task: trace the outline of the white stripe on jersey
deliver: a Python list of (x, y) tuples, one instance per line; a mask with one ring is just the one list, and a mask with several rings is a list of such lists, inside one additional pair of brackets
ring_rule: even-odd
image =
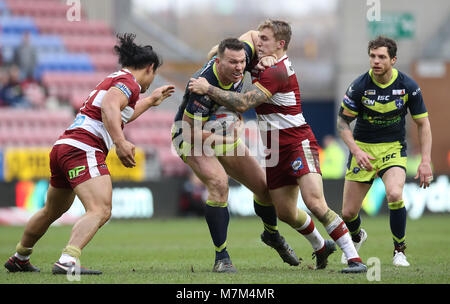
[(113, 144), (112, 138), (111, 137), (104, 126), (103, 122), (91, 118), (86, 115), (78, 113), (74, 121), (76, 122), (69, 128), (71, 129), (78, 128), (82, 128), (86, 130), (92, 134), (102, 139), (104, 142), (108, 150), (110, 150)]
[(310, 141), (307, 139), (306, 139), (302, 141), (302, 146), (303, 150), (306, 160), (308, 167), (310, 172), (316, 173), (317, 172), (314, 161), (314, 158), (311, 151), (310, 146)]
[(126, 106), (121, 112), (121, 119), (124, 125), (125, 124), (126, 124), (130, 118), (131, 118), (134, 113), (134, 109), (129, 106)]
[[(294, 74), (295, 74), (295, 72), (292, 66), (292, 64), (288, 58), (283, 62), (286, 68), (287, 74), (288, 78), (289, 77)], [(286, 57), (288, 56), (286, 55), (284, 55), (278, 62), (282, 60)]]
[(294, 91), (290, 91), (292, 92), (284, 93), (275, 93), (270, 99), (272, 104), (280, 106), (295, 106), (297, 103), (296, 97)]
[(88, 152), (89, 151), (98, 151), (103, 152), (102, 150), (92, 147), (86, 144), (76, 140), (68, 138), (63, 138), (65, 139), (60, 139), (55, 142), (54, 145), (66, 144), (77, 148), (84, 151)]
[(270, 113), (272, 114), (257, 115), (259, 122), (265, 122), (260, 125), (261, 131), (270, 131), (276, 129), (284, 129), (296, 127), (306, 124), (305, 120), (302, 113), (295, 115), (287, 115), (279, 113)]
[(92, 102), (92, 105), (99, 107), (101, 107), (102, 103), (102, 101), (107, 92), (106, 90), (100, 90)]
[[(134, 112), (134, 109), (129, 106), (126, 106), (121, 112), (121, 118), (123, 123), (126, 124), (130, 118), (131, 118)], [(106, 90), (100, 90), (92, 102), (92, 105), (102, 108), (101, 107), (103, 99), (107, 92)]]

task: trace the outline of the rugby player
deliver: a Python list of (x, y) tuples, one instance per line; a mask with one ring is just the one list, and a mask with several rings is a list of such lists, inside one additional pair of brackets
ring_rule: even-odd
[(135, 146), (126, 139), (122, 130), (125, 124), (131, 122), (151, 107), (157, 106), (174, 92), (174, 86), (168, 85), (155, 89), (149, 97), (139, 100), (139, 94), (146, 92), (153, 81), (157, 70), (162, 63), (160, 58), (150, 45), (142, 46), (134, 44), (135, 34), (118, 35), (119, 45), (114, 47), (119, 59), (122, 69), (108, 76), (92, 91), (79, 111), (73, 123), (55, 143), (50, 153), (50, 163), (51, 177), (45, 206), (31, 217), (26, 226), (20, 242), (16, 245), (16, 253), (7, 260), (5, 266), (9, 272), (40, 272), (39, 268), (32, 265), (29, 260), (35, 244), (45, 233), (50, 225), (69, 209), (77, 194), (87, 212), (73, 225), (70, 238), (59, 259), (53, 266), (52, 274), (80, 273), (82, 275), (97, 275), (103, 272), (79, 267), (79, 259), (82, 250), (93, 237), (100, 227), (108, 221), (111, 215), (112, 193), (112, 182), (105, 160), (110, 148), (115, 145), (117, 155), (124, 166), (130, 168), (136, 165), (134, 157)]
[[(308, 208), (319, 220), (324, 226), (327, 232), (344, 252), (348, 258), (348, 267), (341, 271), (355, 273), (367, 271), (367, 267), (363, 264), (356, 250), (343, 220), (333, 211), (329, 209), (324, 197), (321, 175), (319, 166), (318, 145), (313, 133), (303, 116), (301, 109), (300, 92), (295, 72), (286, 53), (291, 37), (291, 29), (289, 24), (283, 21), (273, 20), (267, 20), (258, 27), (259, 34), (257, 48), (260, 56), (275, 54), (277, 61), (275, 65), (262, 71), (255, 69), (251, 70), (253, 82), (252, 88), (246, 94), (223, 90), (211, 84), (204, 78), (192, 79), (188, 89), (198, 94), (205, 94), (218, 103), (238, 112), (243, 112), (251, 108), (255, 108), (260, 126), (261, 137), (268, 140), (267, 146), (271, 154), (279, 153), (279, 162), (274, 166), (266, 166), (267, 182), (271, 198), (277, 214), (280, 219), (305, 236), (311, 243), (314, 250), (314, 255), (317, 259), (316, 268), (321, 269), (326, 268), (328, 256), (336, 250), (335, 243), (330, 240), (325, 241), (317, 231), (311, 218), (307, 213), (297, 207), (298, 193), (300, 188), (303, 200)], [(271, 132), (279, 132), (278, 139), (272, 139)], [(269, 154), (266, 159), (270, 158)]]
[[(369, 42), (368, 47), (370, 70), (353, 81), (347, 90), (342, 103), (337, 122), (337, 127), (339, 134), (349, 148), (350, 153), (348, 161), (343, 194), (342, 214), (355, 244), (358, 249), (367, 238), (367, 232), (361, 228), (361, 218), (359, 213), (363, 200), (376, 176), (381, 177), (385, 186), (388, 205), (390, 212), (390, 227), (394, 244), (393, 261), (394, 266), (409, 266), (405, 253), (405, 239), (407, 214), (402, 195), (406, 177), (406, 165), (405, 118), (409, 109), (414, 122), (417, 126), (421, 153), (422, 158), (415, 179), (420, 178), (420, 187), (427, 188), (433, 179), (431, 164), (431, 155), (432, 135), (427, 111), (422, 96), (421, 90), (415, 81), (393, 67), (397, 60), (397, 46), (394, 40), (381, 36)], [(353, 135), (349, 125), (356, 117), (356, 122)]]
[[(181, 105), (176, 116), (173, 131), (173, 144), (179, 155), (207, 187), (208, 195), (205, 208), (205, 217), (215, 249), (215, 260), (212, 272), (228, 273), (238, 271), (232, 263), (227, 248), (227, 233), (229, 221), (229, 212), (227, 206), (229, 188), (228, 183), (229, 176), (244, 185), (254, 193), (254, 206), (256, 214), (262, 218), (264, 230), (261, 236), (263, 242), (277, 251), (285, 263), (295, 266), (299, 264), (299, 260), (295, 253), (278, 231), (277, 218), (267, 187), (264, 171), (257, 162), (250, 154), (248, 149), (239, 138), (239, 130), (242, 130), (242, 120), (231, 135), (225, 136), (203, 127), (210, 117), (215, 113), (219, 106), (206, 95), (191, 93), (186, 86), (186, 91)], [(245, 71), (257, 57), (254, 48), (254, 42), (257, 36), (254, 30), (242, 35), (239, 39), (231, 38), (223, 40), (218, 46), (217, 55), (208, 61), (193, 77), (206, 77), (212, 84), (225, 90), (239, 92), (243, 88)], [(213, 144), (214, 152), (208, 154), (203, 148), (203, 144), (207, 140)]]

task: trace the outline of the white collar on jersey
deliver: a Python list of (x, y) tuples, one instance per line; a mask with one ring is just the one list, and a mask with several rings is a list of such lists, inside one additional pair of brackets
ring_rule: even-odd
[(122, 68), (122, 70), (130, 74), (138, 85), (140, 90), (142, 89), (140, 85), (137, 81), (133, 74), (126, 68)]
[(283, 55), (279, 60), (278, 58), (277, 63), (282, 61), (283, 60), (288, 57), (286, 53), (285, 55)]

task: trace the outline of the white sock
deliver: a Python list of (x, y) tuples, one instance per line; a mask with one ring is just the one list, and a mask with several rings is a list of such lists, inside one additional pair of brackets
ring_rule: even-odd
[(16, 252), (16, 253), (13, 255), (19, 259), (19, 260), (24, 261), (28, 260), (30, 257), (30, 255), (26, 256), (20, 255), (20, 254)]
[(310, 242), (312, 246), (314, 251), (317, 251), (323, 248), (325, 243), (324, 239), (315, 227), (314, 223), (309, 215), (307, 215), (307, 217), (306, 222), (300, 227), (295, 229), (299, 232)]
[(360, 257), (355, 248), (353, 242), (346, 226), (342, 219), (337, 215), (336, 218), (327, 226), (325, 228), (327, 232), (341, 249), (344, 253), (347, 258), (347, 260), (351, 260), (355, 259), (360, 261)]
[(76, 258), (64, 253), (63, 253), (59, 259), (59, 263), (64, 264), (68, 263), (72, 263), (75, 264), (76, 262)]

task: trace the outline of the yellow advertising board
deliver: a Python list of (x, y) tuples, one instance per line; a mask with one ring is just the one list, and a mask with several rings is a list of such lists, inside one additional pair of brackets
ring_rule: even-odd
[[(28, 147), (18, 147), (14, 148), (6, 148), (4, 151), (4, 181), (24, 180), (46, 179), (50, 178), (49, 155), (51, 148), (47, 147), (38, 147), (34, 148)], [(114, 148), (110, 151), (106, 160), (107, 165), (111, 174), (112, 180), (117, 181), (143, 181), (145, 177), (146, 160), (144, 151), (136, 146), (135, 155), (136, 167), (132, 168), (127, 168), (122, 165), (116, 154)]]

